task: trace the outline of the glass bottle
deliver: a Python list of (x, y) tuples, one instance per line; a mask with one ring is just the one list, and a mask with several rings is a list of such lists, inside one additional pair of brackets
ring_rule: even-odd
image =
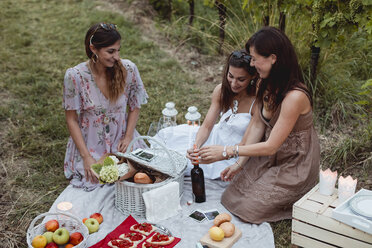
[[(194, 167), (191, 171), (192, 190), (194, 195), (195, 195), (195, 202), (200, 203), (205, 202), (206, 200), (205, 188), (204, 175), (202, 168), (199, 167), (199, 161), (194, 161), (196, 162), (193, 162)], [(195, 146), (194, 144), (194, 148), (195, 150)]]

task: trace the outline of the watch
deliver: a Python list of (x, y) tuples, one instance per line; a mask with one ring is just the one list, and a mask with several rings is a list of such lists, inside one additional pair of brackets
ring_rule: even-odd
[(227, 147), (225, 144), (224, 149), (222, 153), (222, 156), (225, 158), (227, 158), (227, 153), (226, 149), (227, 151)]

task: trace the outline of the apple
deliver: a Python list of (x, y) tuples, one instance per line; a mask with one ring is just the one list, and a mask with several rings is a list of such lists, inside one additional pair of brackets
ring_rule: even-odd
[(32, 246), (35, 248), (44, 248), (46, 246), (47, 242), (47, 238), (45, 236), (41, 235), (38, 235), (34, 237), (32, 241)]
[(82, 242), (84, 238), (82, 234), (79, 232), (75, 232), (70, 235), (70, 239), (69, 243), (71, 243), (73, 245), (77, 245), (81, 242)]
[(45, 248), (59, 248), (59, 247), (56, 243), (52, 242), (50, 244), (49, 242)]
[(67, 229), (65, 228), (58, 228), (53, 234), (53, 240), (57, 245), (61, 245), (66, 244), (69, 240), (69, 233)]
[(97, 221), (99, 222), (100, 225), (103, 221), (103, 216), (99, 213), (95, 213), (91, 215), (90, 218), (94, 218), (98, 220)]
[(49, 243), (53, 242), (53, 232), (49, 231), (46, 232), (42, 235), (45, 236), (47, 240), (47, 243)]
[(82, 221), (84, 224), (85, 222), (88, 218), (83, 218)]
[(93, 233), (97, 231), (98, 231), (99, 227), (99, 222), (94, 218), (91, 218), (87, 219), (84, 223), (84, 225), (86, 225), (89, 231), (89, 234)]
[(70, 243), (66, 245), (65, 248), (70, 248), (74, 247), (74, 245)]
[(50, 221), (46, 222), (45, 226), (46, 230), (52, 232), (56, 231), (59, 227), (59, 224), (57, 220), (48, 220)]

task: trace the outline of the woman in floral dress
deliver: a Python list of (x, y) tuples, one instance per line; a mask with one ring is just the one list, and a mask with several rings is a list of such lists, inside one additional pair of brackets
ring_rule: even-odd
[[(71, 179), (70, 183), (74, 186), (89, 191), (100, 185), (90, 170), (90, 166), (106, 153), (110, 153), (118, 151), (124, 152), (133, 138), (139, 135), (135, 128), (139, 115), (141, 105), (147, 103), (148, 97), (136, 65), (128, 59), (120, 59), (119, 54), (121, 37), (114, 24), (98, 23), (89, 28), (85, 38), (85, 49), (89, 60), (79, 64), (72, 68), (67, 69), (64, 79), (63, 104), (65, 111), (67, 125), (70, 133), (64, 163), (64, 171), (66, 178)], [(134, 148), (146, 146), (144, 143), (136, 142)]]

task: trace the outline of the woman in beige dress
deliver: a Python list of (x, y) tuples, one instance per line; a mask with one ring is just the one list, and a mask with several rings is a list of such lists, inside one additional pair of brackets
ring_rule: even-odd
[(221, 180), (232, 181), (223, 194), (221, 200), (222, 204), (230, 211), (246, 222), (255, 223), (269, 222), (291, 218), (292, 207), (294, 203), (313, 187), (317, 183), (319, 170), (320, 149), (318, 138), (313, 125), (312, 99), (303, 79), (293, 45), (284, 33), (274, 27), (265, 27), (253, 35), (246, 44), (246, 48), (252, 57), (251, 65), (255, 67), (260, 77), (257, 96), (256, 114), (251, 121), (241, 143), (234, 146), (210, 146), (204, 147), (197, 151), (202, 163), (208, 163), (233, 157), (240, 156), (236, 163), (226, 168), (221, 174)]

